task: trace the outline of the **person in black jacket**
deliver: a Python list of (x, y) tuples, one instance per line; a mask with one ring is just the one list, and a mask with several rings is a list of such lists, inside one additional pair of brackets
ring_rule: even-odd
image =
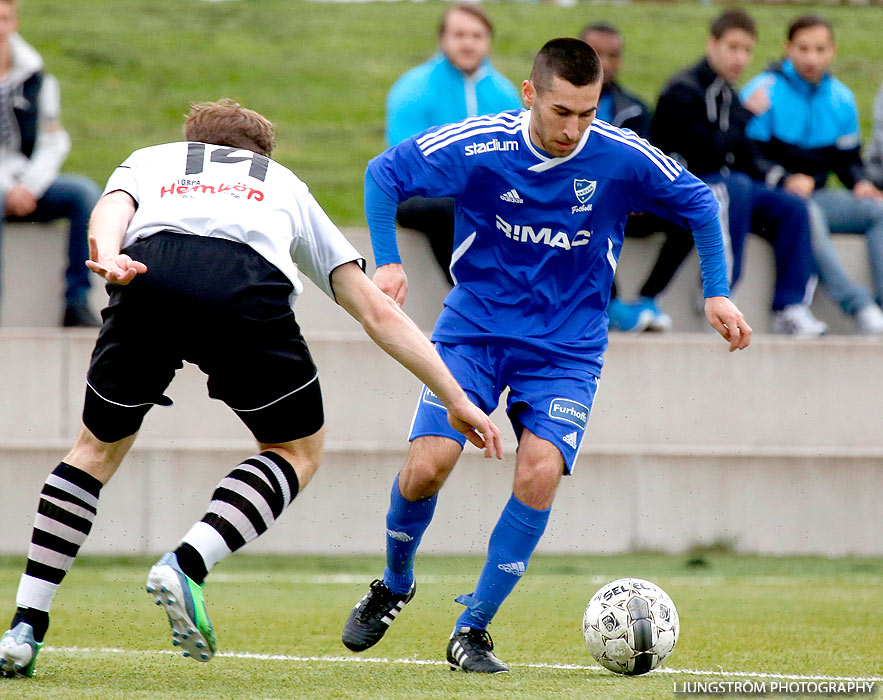
[(811, 248), (808, 210), (804, 200), (767, 184), (767, 175), (773, 182), (778, 170), (762, 157), (755, 143), (746, 137), (746, 127), (754, 112), (762, 110), (764, 106), (741, 102), (735, 84), (751, 59), (757, 34), (755, 21), (743, 10), (731, 9), (723, 12), (712, 21), (706, 44), (706, 54), (699, 62), (672, 77), (663, 88), (651, 126), (650, 139), (657, 147), (681, 161), (695, 174), (709, 184), (721, 205), (722, 227), (731, 244), (731, 285), (739, 280), (745, 236), (750, 230), (768, 240), (773, 247), (776, 266), (776, 280), (772, 305), (772, 327), (774, 332), (809, 337), (822, 335), (828, 328), (811, 314), (808, 304), (809, 293), (813, 287), (815, 268)]
[[(692, 236), (687, 229), (665, 218), (650, 213), (637, 213), (630, 216), (626, 224), (625, 236), (643, 238), (658, 232), (665, 233), (665, 239), (656, 262), (639, 291), (640, 298), (630, 303), (619, 299), (614, 281), (608, 312), (611, 330), (632, 331), (669, 331), (672, 327), (672, 319), (658, 308), (655, 298), (665, 290), (693, 246)], [(640, 98), (622, 87), (617, 80), (625, 41), (618, 29), (610, 24), (602, 22), (586, 25), (579, 37), (592, 47), (600, 57), (604, 76), (598, 110), (598, 118), (618, 127), (630, 129), (643, 138), (648, 138), (652, 112)]]

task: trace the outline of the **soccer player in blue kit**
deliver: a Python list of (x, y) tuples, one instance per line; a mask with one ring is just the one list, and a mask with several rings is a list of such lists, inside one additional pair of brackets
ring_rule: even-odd
[[(503, 390), (508, 387), (507, 412), (519, 439), (513, 491), (491, 535), (486, 562), (473, 592), (455, 599), (466, 607), (456, 622), (446, 653), (451, 669), (487, 673), (507, 672), (507, 666), (495, 656), (487, 626), (522, 575), (544, 530), (561, 475), (571, 473), (586, 428), (608, 340), (607, 304), (628, 213), (639, 211), (658, 213), (691, 229), (700, 255), (707, 321), (737, 350), (748, 347), (752, 330), (729, 298), (717, 203), (706, 185), (632, 132), (594, 119), (603, 80), (597, 53), (581, 40), (551, 39), (539, 52), (521, 92), (527, 111), (511, 111), (434, 128), (394, 146), (369, 162), (365, 182), (366, 212), (378, 267), (374, 283), (401, 304), (408, 286), (395, 243), (395, 204), (413, 195), (456, 197), (456, 227), (451, 271), (456, 284), (446, 299), (432, 337), (443, 360), (476, 404), (489, 413), (496, 406)], [(386, 523), (387, 564), (382, 580), (376, 580), (350, 613), (343, 630), (343, 644), (355, 652), (375, 645), (416, 591), (413, 563), (422, 535), (431, 521), (439, 490), (454, 467), (464, 444), (463, 437), (449, 428), (438, 400), (424, 387), (413, 424), (408, 459), (394, 481)]]

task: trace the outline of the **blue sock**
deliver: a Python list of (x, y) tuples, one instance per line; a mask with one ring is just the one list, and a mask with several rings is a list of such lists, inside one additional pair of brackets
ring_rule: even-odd
[(537, 510), (524, 505), (512, 495), (509, 499), (491, 536), (488, 549), (488, 555), (474, 593), (458, 597), (456, 601), (468, 607), (457, 620), (457, 628), (464, 626), (480, 629), (486, 628), (502, 603), (526, 571), (529, 560), (545, 529), (551, 509)]
[(382, 579), (394, 594), (404, 594), (409, 591), (414, 581), (413, 564), (417, 549), (424, 533), (433, 516), (437, 500), (437, 494), (429, 498), (412, 502), (404, 498), (399, 489), (397, 476), (393, 484), (390, 497), (390, 504), (386, 521), (386, 533), (387, 565)]

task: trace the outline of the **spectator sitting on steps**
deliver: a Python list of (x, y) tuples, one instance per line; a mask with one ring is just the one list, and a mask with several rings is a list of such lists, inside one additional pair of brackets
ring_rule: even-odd
[(66, 219), (70, 222), (63, 325), (93, 327), (101, 325), (88, 306), (87, 295), (90, 287), (89, 272), (85, 265), (88, 256), (87, 228), (90, 214), (100, 194), (97, 185), (86, 177), (75, 175), (60, 175), (59, 171), (70, 148), (70, 139), (60, 124), (60, 95), (57, 80), (43, 70), (43, 61), (39, 53), (17, 34), (18, 18), (16, 0), (0, 0), (0, 201), (3, 211), (2, 221), (43, 222)]

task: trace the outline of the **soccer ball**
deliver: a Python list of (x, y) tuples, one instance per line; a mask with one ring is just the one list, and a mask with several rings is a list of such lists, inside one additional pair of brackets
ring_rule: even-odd
[(673, 602), (665, 592), (652, 582), (635, 578), (624, 578), (610, 582), (597, 591), (590, 600), (583, 616), (583, 633), (588, 649), (597, 662), (612, 672), (629, 675), (641, 675), (659, 666), (672, 652), (679, 634), (679, 618)]

